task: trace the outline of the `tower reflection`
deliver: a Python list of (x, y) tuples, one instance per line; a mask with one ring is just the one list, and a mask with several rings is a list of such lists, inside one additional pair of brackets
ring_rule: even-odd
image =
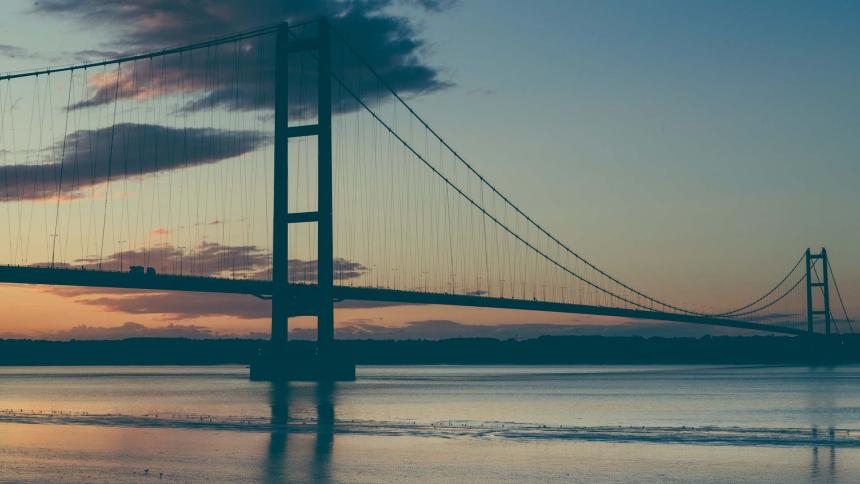
[(839, 407), (838, 394), (840, 380), (836, 368), (829, 366), (809, 367), (809, 375), (813, 376), (804, 380), (807, 386), (807, 412), (811, 429), (811, 437), (814, 442), (811, 452), (809, 471), (809, 481), (835, 482), (838, 478), (837, 453), (838, 437), (836, 427), (839, 419), (833, 410)]
[[(265, 467), (265, 482), (286, 482), (292, 477), (305, 476), (302, 478), (315, 482), (323, 482), (331, 480), (330, 470), (333, 453), (335, 417), (336, 387), (334, 383), (324, 382), (308, 385), (298, 383), (278, 383), (274, 382), (270, 384), (271, 428)], [(315, 408), (315, 420), (313, 430), (303, 423), (291, 421), (290, 414), (291, 410), (298, 415), (304, 413), (310, 407)], [(314, 431), (313, 448), (309, 449), (304, 438), (291, 438), (291, 434), (305, 434), (309, 431)], [(307, 454), (312, 449), (311, 458), (307, 461), (298, 456)], [(304, 467), (306, 462), (311, 468), (297, 468)]]
[[(836, 429), (829, 427), (826, 432), (820, 431), (817, 427), (813, 427), (812, 432), (812, 438), (816, 441), (811, 450), (810, 475), (810, 481), (816, 481), (835, 482), (837, 479), (837, 468), (836, 461), (837, 457), (836, 446)], [(827, 463), (826, 467), (822, 466), (820, 452), (822, 447), (826, 447), (827, 451)], [(826, 445), (829, 441), (830, 445)]]
[(312, 474), (316, 482), (330, 480), (330, 466), (333, 450), (335, 419), (335, 384), (331, 382), (319, 382), (316, 388), (316, 401), (317, 415), (316, 438)]
[(288, 432), (290, 388), (288, 383), (280, 382), (272, 382), (270, 390), (271, 424), (271, 431), (265, 468), (267, 482), (274, 482), (284, 480), (284, 472), (286, 468), (286, 464), (289, 430)]

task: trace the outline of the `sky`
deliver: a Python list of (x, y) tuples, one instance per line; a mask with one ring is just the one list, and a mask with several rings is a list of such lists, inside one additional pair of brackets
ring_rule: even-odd
[[(807, 248), (827, 247), (850, 312), (860, 313), (860, 219), (855, 212), (860, 200), (860, 139), (855, 135), (860, 102), (860, 7), (855, 2), (575, 1), (391, 1), (355, 6), (358, 20), (346, 31), (377, 60), (396, 59), (405, 52), (418, 67), (397, 78), (414, 108), (488, 179), (557, 236), (591, 260), (648, 294), (693, 305), (738, 305), (770, 288)], [(271, 22), (273, 14), (293, 17), (338, 11), (344, 4), (307, 0), (291, 2), (261, 1), (237, 14), (236, 1), (176, 2), (176, 9), (151, 18), (152, 0), (126, 0), (118, 10), (100, 9), (93, 0), (14, 1), (0, 5), (0, 72), (54, 65), (136, 49), (161, 48)], [(8, 285), (0, 293), (6, 311), (0, 317), (0, 336), (111, 337), (118, 335), (258, 335), (268, 331), (268, 304), (236, 295), (213, 303), (211, 298)], [(347, 302), (335, 313), (340, 335), (531, 335), (561, 331), (624, 334), (701, 334), (718, 330), (643, 322), (634, 324), (578, 316), (430, 306), (349, 307)], [(313, 322), (304, 317), (292, 323), (299, 337)], [(386, 43), (382, 34), (393, 33), (410, 42)], [(170, 28), (170, 17), (195, 22)]]

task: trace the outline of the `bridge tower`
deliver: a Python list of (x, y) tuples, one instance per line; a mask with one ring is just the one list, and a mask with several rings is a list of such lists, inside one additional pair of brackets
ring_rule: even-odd
[[(806, 274), (807, 331), (812, 334), (815, 330), (816, 316), (823, 316), (825, 331), (825, 335), (831, 335), (830, 291), (829, 290), (829, 264), (826, 249), (822, 248), (818, 254), (813, 254), (809, 248), (805, 251)], [(821, 306), (815, 305), (817, 290), (821, 291)], [(816, 268), (816, 261), (821, 260), (821, 272), (819, 274)], [(817, 306), (823, 309), (816, 309)]]
[[(286, 23), (279, 25), (276, 35), (274, 176), (272, 328), (269, 355), (262, 364), (258, 363), (256, 375), (252, 364), (252, 378), (269, 379), (354, 379), (354, 365), (338, 359), (334, 352), (333, 246), (331, 96), (331, 62), (329, 25), (325, 19), (319, 19), (317, 37), (310, 39), (293, 39)], [(288, 241), (290, 225), (300, 223), (317, 223), (317, 298), (312, 304), (317, 321), (317, 355), (313, 361), (287, 363), (288, 317), (297, 310), (290, 307), (298, 302), (290, 294)], [(290, 212), (288, 202), (289, 138), (317, 137), (318, 177), (317, 210), (312, 212)], [(289, 55), (308, 51), (317, 60), (318, 74), (317, 124), (289, 126)]]

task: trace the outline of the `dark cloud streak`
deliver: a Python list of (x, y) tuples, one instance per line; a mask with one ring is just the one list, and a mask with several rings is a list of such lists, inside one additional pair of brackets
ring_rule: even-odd
[[(225, 131), (202, 128), (181, 129), (149, 124), (122, 123), (115, 126), (91, 130), (80, 130), (69, 134), (54, 148), (57, 152), (64, 143), (66, 150), (61, 160), (39, 164), (0, 165), (0, 201), (13, 201), (25, 199), (44, 199), (59, 195), (73, 198), (80, 195), (81, 190), (106, 182), (111, 175), (115, 178), (123, 175), (138, 176), (212, 163), (249, 153), (269, 143), (268, 135), (255, 131)], [(61, 166), (65, 173), (60, 187)], [(177, 152), (177, 146), (182, 147), (181, 152)]]
[[(432, 12), (440, 12), (454, 4), (452, 0), (383, 0), (363, 1), (337, 0), (282, 0), (278, 1), (216, 0), (201, 1), (125, 0), (110, 2), (98, 0), (44, 0), (36, 5), (34, 12), (74, 18), (88, 26), (109, 26), (117, 32), (116, 41), (109, 47), (124, 46), (127, 52), (138, 52), (185, 44), (271, 24), (281, 20), (295, 24), (322, 16), (327, 17), (394, 89), (403, 94), (417, 94), (445, 88), (451, 84), (440, 79), (440, 72), (423, 61), (422, 55), (426, 47), (412, 23), (406, 18), (390, 13), (392, 7), (407, 4)], [(136, 96), (126, 85), (161, 93), (185, 91), (194, 79), (207, 79), (206, 84), (194, 86), (200, 97), (186, 103), (182, 110), (191, 111), (215, 107), (233, 110), (269, 109), (273, 91), (273, 46), (261, 40), (244, 41), (239, 48), (224, 47), (210, 50), (193, 60), (186, 58), (183, 64), (174, 61), (156, 68), (159, 73), (145, 71), (151, 67), (135, 68), (135, 82), (130, 82), (132, 74), (126, 71), (120, 79), (118, 97), (128, 98)], [(116, 83), (97, 84), (91, 97), (75, 106), (80, 108), (112, 102), (116, 91)], [(235, 65), (249, 65), (262, 61), (265, 71), (237, 75), (231, 68)], [(350, 74), (358, 67), (335, 55), (333, 71)], [(312, 115), (312, 103), (298, 99), (294, 111)], [(368, 82), (359, 82), (351, 87), (360, 95), (370, 94)], [(291, 75), (302, 77), (289, 80), (291, 85), (307, 79), (296, 69), (291, 69)], [(356, 103), (345, 103), (339, 107), (343, 110), (357, 109)]]
[(29, 51), (26, 49), (21, 47), (5, 44), (0, 44), (0, 57), (10, 57), (8, 58), (24, 57), (29, 55)]

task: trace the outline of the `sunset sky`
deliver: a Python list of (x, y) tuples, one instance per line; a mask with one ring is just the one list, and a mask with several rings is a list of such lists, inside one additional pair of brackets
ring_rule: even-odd
[[(391, 0), (353, 6), (354, 20), (346, 31), (376, 56), (392, 55), (381, 31), (361, 31), (382, 16), (395, 34), (413, 42), (408, 54), (422, 69), (406, 94), (417, 111), (488, 179), (559, 238), (622, 280), (660, 298), (700, 307), (738, 306), (769, 290), (807, 248), (827, 247), (849, 312), (860, 313), (860, 139), (857, 135), (860, 89), (860, 6), (855, 2), (703, 2), (428, 0)], [(344, 10), (344, 4), (331, 0), (174, 2), (172, 7), (150, 0), (125, 0), (108, 9), (95, 0), (9, 0), (0, 5), (0, 72), (71, 63), (135, 50), (168, 47), (274, 22), (273, 14), (291, 20)], [(269, 331), (269, 303), (249, 296), (217, 296), (7, 285), (0, 288), (0, 337), (98, 338), (132, 336), (261, 336)], [(701, 334), (720, 330), (669, 324), (616, 321), (572, 315), (428, 306), (383, 306), (344, 302), (335, 313), (340, 336), (421, 337), (489, 335), (516, 337), (562, 332), (614, 334)], [(309, 317), (291, 322), (296, 337), (308, 337)]]

